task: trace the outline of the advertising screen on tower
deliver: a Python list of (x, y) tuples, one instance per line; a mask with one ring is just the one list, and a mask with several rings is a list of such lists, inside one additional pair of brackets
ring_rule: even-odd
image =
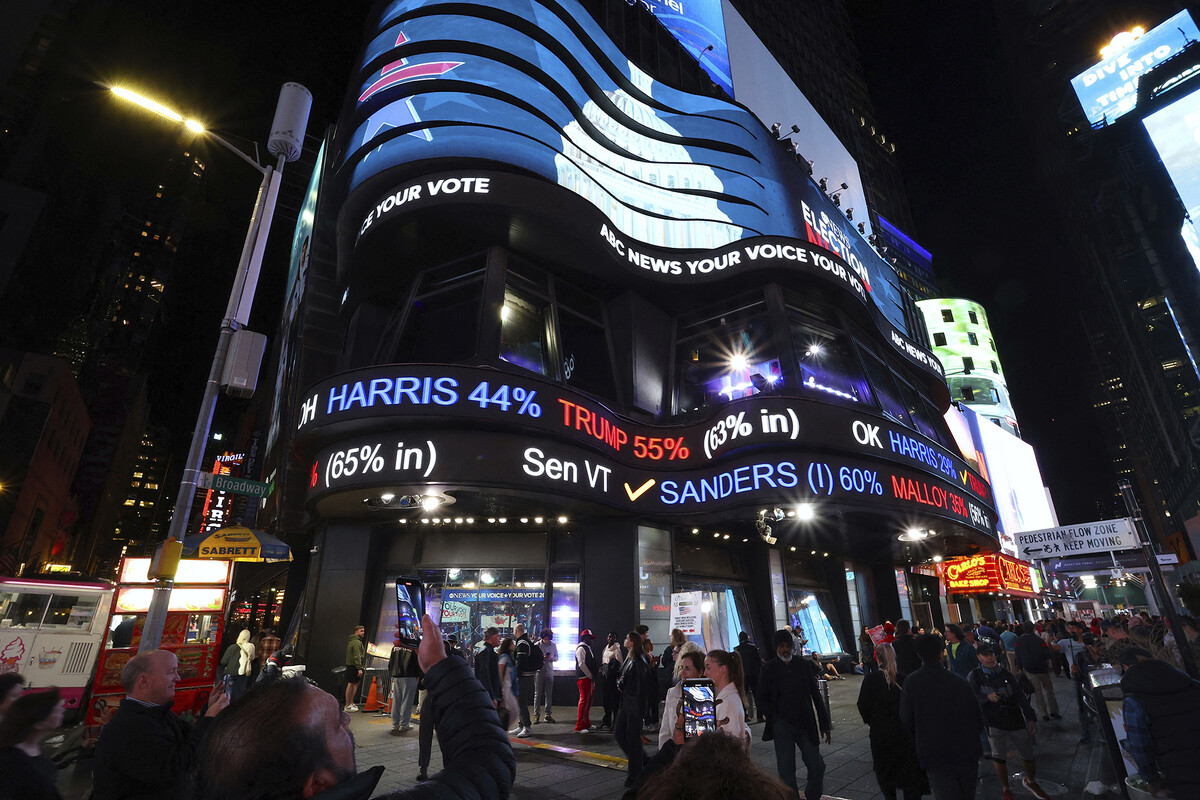
[[(809, 241), (845, 261), (863, 283), (874, 306), (896, 327), (906, 331), (900, 280), (856, 227), (865, 214), (851, 221), (846, 211), (862, 193), (856, 165), (847, 156), (820, 156), (833, 187), (845, 182), (852, 188), (838, 206), (809, 179), (791, 154), (744, 108), (716, 98), (681, 91), (654, 80), (624, 56), (584, 9), (569, 0), (503, 0), (451, 3), (399, 0), (383, 8), (362, 59), (357, 88), (342, 124), (336, 166), (353, 202), (383, 204), (388, 197), (353, 198), (355, 189), (379, 174), (423, 161), (471, 159), (551, 182), (592, 204), (609, 230), (640, 244), (676, 250), (719, 248), (759, 236), (783, 236)], [(441, 199), (445, 185), (432, 185), (394, 199), (383, 211)], [(365, 214), (358, 238), (374, 235), (379, 217)], [(516, 203), (516, 199), (492, 194), (489, 203)]]
[[(1185, 9), (1138, 38), (1128, 37), (1129, 45), (1109, 55), (1106, 59), (1073, 78), (1071, 82), (1089, 122), (1095, 124), (1105, 122), (1110, 123), (1136, 107), (1138, 81), (1142, 75), (1168, 58), (1178, 53), (1190, 42), (1200, 40), (1200, 30)], [(1119, 37), (1115, 49), (1120, 48)]]
[(1143, 122), (1187, 213), (1181, 234), (1188, 249), (1196, 263), (1200, 267), (1200, 244), (1197, 240), (1194, 222), (1200, 214), (1200, 87), (1165, 107), (1145, 117)]
[(733, 92), (722, 10), (722, 0), (640, 0), (699, 62), (715, 83), (733, 97)]

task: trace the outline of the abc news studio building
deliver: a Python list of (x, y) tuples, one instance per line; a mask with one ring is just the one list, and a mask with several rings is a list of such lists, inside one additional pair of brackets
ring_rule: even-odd
[[(808, 114), (805, 155), (841, 166), (862, 209), (866, 207), (854, 162), (728, 3), (702, 27), (724, 31), (701, 63), (742, 106), (715, 90), (680, 43), (657, 49), (657, 67), (694, 91), (674, 88), (623, 54), (585, 8), (572, 0), (379, 3), (336, 133), (327, 139), (296, 234), (270, 443), (279, 485), (276, 525), (291, 540), (312, 536), (301, 636), (311, 675), (321, 681), (343, 658), (346, 638), (360, 620), (385, 650), (394, 635), (396, 576), (425, 580), (430, 613), (469, 646), (490, 626), (553, 630), (565, 671), (582, 626), (603, 637), (646, 623), (656, 644), (669, 638), (672, 592), (701, 592), (705, 645), (730, 648), (744, 629), (761, 645), (782, 624), (803, 624), (813, 650), (854, 652), (861, 627), (904, 616), (940, 620), (933, 557), (971, 556), (997, 550), (996, 515), (988, 483), (962, 459), (942, 416), (951, 403), (940, 366), (911, 321), (920, 317), (888, 264), (770, 130), (770, 108), (752, 114), (756, 94)], [(606, 11), (646, 25), (642, 7), (611, 2)]]

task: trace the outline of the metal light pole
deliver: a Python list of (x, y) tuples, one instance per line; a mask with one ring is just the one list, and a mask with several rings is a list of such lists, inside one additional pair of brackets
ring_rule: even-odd
[(1194, 678), (1200, 676), (1189, 642), (1184, 632), (1175, 606), (1168, 590), (1139, 505), (1133, 491), (1132, 483), (1127, 479), (1123, 479), (1119, 482), (1118, 487), (1130, 515), (1134, 521), (1139, 538), (1139, 542), (1149, 570), (1147, 586), (1157, 598), (1159, 605), (1163, 608), (1182, 660), (1185, 670)]
[[(169, 548), (184, 539), (215, 409), (220, 384), (235, 331), (247, 324), (280, 184), (283, 164), (299, 159), (311, 104), (311, 93), (300, 84), (288, 82), (282, 87), (268, 141), (268, 151), (277, 157), (276, 165), (264, 167), (222, 138), (210, 132), (209, 137), (251, 165), (263, 175), (223, 320), (209, 375), (206, 383), (165, 546)], [(161, 577), (156, 581), (139, 648), (143, 652), (159, 648), (174, 579)], [(203, 126), (135, 93), (113, 87), (114, 94), (184, 125), (191, 131), (204, 132)]]

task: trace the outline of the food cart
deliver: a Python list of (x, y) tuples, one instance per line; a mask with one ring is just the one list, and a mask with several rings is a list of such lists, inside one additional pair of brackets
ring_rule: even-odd
[(53, 686), (59, 688), (70, 719), (77, 715), (89, 686), (108, 630), (107, 624), (114, 588), (111, 583), (76, 580), (60, 580), (33, 578), (0, 578), (0, 674), (20, 672), (31, 690)]
[[(184, 719), (191, 720), (202, 714), (213, 685), (220, 656), (219, 648), (228, 604), (232, 563), (228, 561), (183, 559), (179, 562), (161, 640), (161, 648), (175, 653), (180, 664), (173, 710)], [(154, 580), (148, 576), (150, 558), (125, 558), (121, 562), (117, 587), (112, 597), (111, 614), (93, 685), (87, 720), (88, 726), (103, 726), (115, 711), (125, 694), (120, 681), (121, 669), (137, 652), (154, 589)]]

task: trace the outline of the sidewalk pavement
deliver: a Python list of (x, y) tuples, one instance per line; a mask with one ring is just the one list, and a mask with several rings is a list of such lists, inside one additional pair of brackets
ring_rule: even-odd
[[(534, 725), (529, 739), (511, 738), (517, 761), (517, 776), (512, 796), (518, 800), (620, 798), (627, 764), (611, 732), (574, 734), (575, 707), (562, 707), (558, 712), (560, 723)], [(832, 745), (820, 745), (826, 764), (825, 791), (830, 797), (851, 800), (884, 800), (873, 773), (867, 726), (861, 722), (856, 706), (862, 676), (852, 675), (829, 684), (831, 715), (834, 724)], [(1038, 722), (1038, 781), (1051, 797), (1081, 798), (1090, 770), (1105, 758), (1098, 745), (1078, 745), (1080, 731), (1074, 686), (1068, 678), (1052, 679), (1063, 720)], [(383, 764), (386, 768), (377, 791), (381, 793), (416, 786), (418, 737), (415, 723), (409, 733), (392, 734), (390, 717), (370, 713), (353, 714), (352, 727), (358, 745), (357, 756), (359, 770)], [(752, 757), (759, 766), (775, 775), (774, 745), (761, 741), (762, 724), (753, 724)], [(1000, 800), (1000, 787), (991, 761), (980, 761), (978, 800)], [(1034, 796), (1015, 778), (1010, 784), (1016, 800)], [(435, 739), (430, 774), (441, 768), (441, 758)], [(1021, 771), (1020, 759), (1013, 752), (1008, 761), (1010, 772)], [(646, 734), (654, 744), (645, 748), (649, 754), (657, 749), (657, 731)], [(799, 786), (804, 786), (804, 766), (797, 755)], [(592, 720), (597, 723), (601, 715), (594, 706)]]

